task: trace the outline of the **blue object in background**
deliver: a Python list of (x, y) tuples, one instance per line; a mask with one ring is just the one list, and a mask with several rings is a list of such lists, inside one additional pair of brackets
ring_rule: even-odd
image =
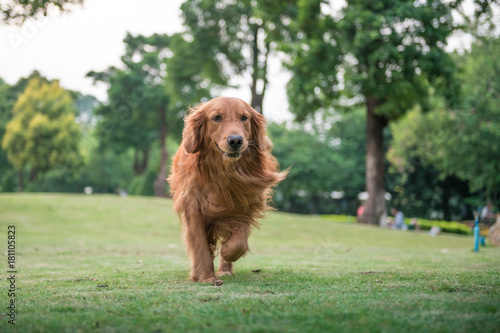
[(479, 250), (479, 235), (480, 229), (478, 224), (479, 222), (477, 218), (476, 219), (474, 229), (474, 252), (478, 252)]
[[(475, 213), (475, 225), (473, 230), (474, 232), (474, 252), (478, 252), (479, 250), (479, 241), (480, 235), (479, 220), (481, 212), (481, 208), (479, 205), (478, 210), (476, 215)], [(484, 240), (482, 240), (482, 243), (484, 243)]]

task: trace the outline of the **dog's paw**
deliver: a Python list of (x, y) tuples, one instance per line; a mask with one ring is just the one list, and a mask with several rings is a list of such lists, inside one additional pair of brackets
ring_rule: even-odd
[(220, 280), (216, 278), (208, 278), (210, 279), (206, 279), (199, 281), (202, 283), (209, 283), (213, 285), (214, 286), (219, 286), (223, 284), (225, 282), (222, 280)]
[(234, 274), (230, 271), (218, 271), (216, 274), (216, 276), (230, 276)]
[(223, 284), (224, 282), (224, 281), (217, 279), (215, 279), (212, 283), (213, 286), (219, 286)]

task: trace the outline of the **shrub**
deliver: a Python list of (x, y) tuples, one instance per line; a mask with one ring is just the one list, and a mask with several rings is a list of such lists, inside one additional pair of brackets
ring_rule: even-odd
[[(440, 228), (442, 232), (445, 232), (459, 234), (470, 235), (473, 233), (471, 229), (468, 225), (458, 222), (438, 221), (432, 220), (418, 219), (418, 223), (422, 230), (430, 230), (432, 226), (436, 226)], [(409, 225), (410, 223), (410, 219), (405, 219), (405, 223)]]
[[(418, 223), (422, 230), (430, 230), (432, 226), (436, 226), (440, 228), (442, 232), (453, 233), (458, 234), (471, 235), (473, 232), (469, 226), (465, 224), (458, 222), (453, 222), (430, 220), (422, 219), (418, 218)], [(322, 215), (319, 217), (341, 223), (352, 223), (356, 222), (356, 216), (340, 215)], [(408, 225), (410, 225), (411, 218), (407, 218), (404, 222)]]

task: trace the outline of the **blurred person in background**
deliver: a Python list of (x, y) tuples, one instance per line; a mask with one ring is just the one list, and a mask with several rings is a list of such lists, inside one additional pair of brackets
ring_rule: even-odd
[(495, 216), (492, 203), (489, 203), (482, 209), (480, 217), (481, 218), (481, 222), (489, 226), (495, 223)]
[(357, 212), (357, 221), (359, 222), (362, 215), (363, 215), (364, 211), (364, 203), (360, 203), (362, 204), (358, 207)]
[(408, 227), (409, 231), (410, 230), (420, 231), (420, 225), (418, 223), (418, 219), (414, 217), (415, 218), (412, 218), (409, 226)]
[(404, 222), (404, 215), (402, 211), (395, 207), (394, 206), (391, 210), (391, 213), (394, 217), (394, 219), (392, 224), (392, 228), (395, 229), (399, 229), (406, 230), (407, 228), (405, 223)]

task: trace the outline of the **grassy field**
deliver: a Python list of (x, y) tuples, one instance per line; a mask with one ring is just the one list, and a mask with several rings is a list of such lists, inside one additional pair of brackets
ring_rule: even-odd
[[(45, 194), (0, 194), (0, 215), (2, 266), (0, 332), (354, 332), (500, 332), (500, 248), (486, 247), (473, 254), (473, 239), (469, 236), (447, 235), (432, 237), (427, 234), (387, 230), (355, 224), (338, 223), (315, 217), (271, 212), (251, 237), (251, 253), (237, 262), (234, 276), (224, 278), (225, 282), (220, 288), (188, 281), (188, 267), (177, 218), (170, 201), (155, 198)], [(10, 298), (7, 294), (7, 225), (16, 225), (16, 326), (10, 325), (5, 314)]]

